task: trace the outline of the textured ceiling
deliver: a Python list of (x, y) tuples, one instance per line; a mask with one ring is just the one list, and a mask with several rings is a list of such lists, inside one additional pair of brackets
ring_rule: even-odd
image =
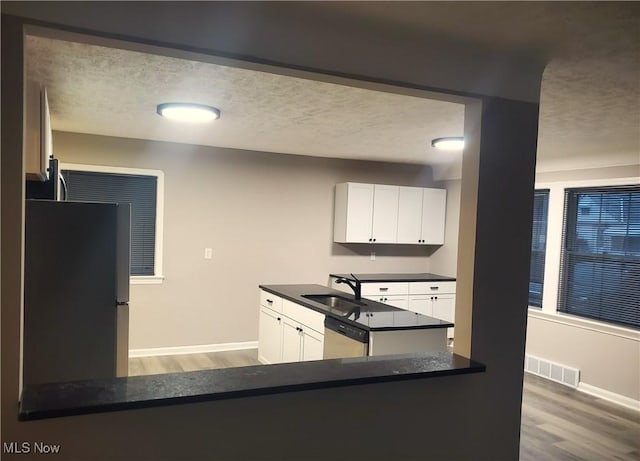
[[(152, 139), (306, 155), (406, 162), (453, 166), (447, 174), (455, 176), (460, 154), (443, 154), (430, 148), (430, 138), (462, 134), (462, 107), (458, 105), (192, 61), (34, 37), (27, 38), (27, 75), (49, 86), (54, 129), (117, 136)], [(288, 11), (296, 8), (323, 20), (371, 29), (381, 37), (403, 35), (418, 41), (434, 33), (445, 39), (549, 61), (542, 81), (538, 151), (538, 171), (640, 164), (640, 5), (636, 3), (558, 2), (386, 2), (364, 4), (357, 2), (296, 2), (287, 4)], [(222, 109), (222, 120), (203, 128), (172, 124), (155, 114), (155, 104), (174, 100), (197, 101), (211, 104)]]
[[(452, 154), (434, 150), (430, 145), (431, 139), (444, 136), (463, 136), (464, 105), (387, 93), (237, 68), (118, 49), (29, 36), (27, 40), (27, 77), (47, 85), (52, 115), (52, 126), (56, 130), (187, 143), (291, 154), (420, 163), (439, 163), (452, 161)], [(167, 121), (155, 113), (156, 105), (163, 102), (194, 102), (212, 105), (222, 110), (221, 120), (209, 125), (191, 125)]]

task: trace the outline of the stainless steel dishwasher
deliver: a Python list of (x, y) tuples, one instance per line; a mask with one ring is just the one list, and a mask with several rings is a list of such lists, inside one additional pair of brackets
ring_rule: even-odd
[(331, 317), (327, 316), (325, 319), (325, 329), (323, 358), (326, 359), (356, 357), (368, 356), (368, 351), (369, 335), (368, 331), (361, 329)]

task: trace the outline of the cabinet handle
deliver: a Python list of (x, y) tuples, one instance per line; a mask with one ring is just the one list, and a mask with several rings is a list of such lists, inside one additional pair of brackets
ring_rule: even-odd
[(277, 321), (281, 321), (281, 318), (279, 317), (277, 317)]
[(272, 302), (274, 301), (270, 299), (266, 299), (266, 301), (270, 304), (274, 303)]
[(372, 240), (370, 237), (368, 241), (371, 242), (372, 242)]
[(373, 241), (375, 242), (376, 240), (374, 237)]
[(439, 286), (435, 286), (430, 287), (430, 290), (435, 290), (433, 291), (438, 290), (439, 290)]
[(388, 287), (381, 287), (380, 286), (379, 291), (388, 291)]

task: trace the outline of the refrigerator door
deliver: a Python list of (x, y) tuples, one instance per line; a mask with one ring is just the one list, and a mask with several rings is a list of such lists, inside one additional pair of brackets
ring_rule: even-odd
[(116, 322), (116, 330), (117, 334), (116, 339), (116, 377), (123, 377), (128, 376), (129, 340), (129, 304), (121, 304), (117, 306), (116, 313), (117, 317)]
[(27, 200), (26, 205), (25, 249), (24, 328), (23, 344), (24, 350), (23, 375), (25, 384), (108, 378), (116, 376), (117, 336), (118, 310), (116, 301), (117, 255), (118, 236), (117, 227), (117, 206), (113, 204)]

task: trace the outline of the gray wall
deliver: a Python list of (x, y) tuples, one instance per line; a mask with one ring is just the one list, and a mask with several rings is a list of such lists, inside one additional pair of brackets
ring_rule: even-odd
[[(346, 181), (424, 186), (431, 186), (431, 169), (425, 166), (315, 158), (224, 149), (170, 143), (54, 132), (54, 151), (61, 162), (157, 169), (164, 171), (164, 282), (160, 285), (133, 285), (131, 291), (130, 345), (131, 349), (256, 341), (258, 324), (258, 283), (327, 283), (330, 272), (423, 272), (429, 270), (429, 254), (440, 249), (416, 246), (341, 244), (333, 243), (333, 201), (335, 184)], [(204, 247), (213, 248), (213, 260), (203, 260)], [(370, 259), (372, 249), (376, 252), (375, 262)], [(446, 242), (455, 247), (457, 243), (453, 239)]]
[[(460, 239), (473, 242), (475, 258), (458, 259), (458, 272), (465, 298), (473, 301), (462, 310), (473, 315), (471, 353), (488, 365), (484, 374), (320, 390), (189, 405), (46, 420), (25, 423), (16, 421), (19, 376), (20, 312), (23, 175), (21, 156), (21, 29), (5, 21), (2, 28), (2, 112), (16, 115), (2, 118), (2, 441), (37, 440), (63, 444), (61, 459), (430, 459), (511, 460), (518, 457), (519, 421), (526, 310), (512, 308), (524, 304), (528, 271), (528, 241), (519, 237), (530, 232), (532, 194), (537, 115), (537, 105), (485, 98), (481, 131), (465, 131), (465, 136), (480, 136), (471, 143), (478, 146), (478, 181), (463, 176), (461, 214), (470, 217), (473, 225), (461, 230)], [(82, 27), (175, 43), (197, 43), (210, 50), (222, 46), (269, 58), (276, 55), (284, 62), (412, 81), (429, 86), (487, 88), (488, 94), (504, 94), (536, 100), (542, 68), (517, 69), (495, 65), (488, 55), (469, 46), (448, 47), (446, 41), (417, 42), (409, 38), (392, 35), (387, 42), (380, 30), (360, 31), (354, 36), (350, 27), (334, 27), (328, 35), (329, 24), (299, 21), (282, 25), (277, 15), (260, 16), (260, 6), (250, 18), (236, 17), (231, 28), (214, 29), (204, 34), (193, 23), (207, 16), (180, 6), (170, 14), (157, 4), (125, 7), (60, 4), (44, 5), (23, 3), (13, 7), (15, 11)], [(509, 216), (518, 236), (503, 232), (500, 220), (516, 205), (523, 209)], [(326, 440), (335, 440), (335, 429), (350, 428), (340, 440), (340, 450)], [(505, 186), (509, 188), (508, 208), (499, 208)], [(472, 70), (462, 74), (456, 63), (471, 63)], [(495, 271), (496, 267), (510, 267), (501, 279)], [(510, 288), (498, 296), (494, 295), (502, 283)], [(494, 237), (499, 237), (504, 250), (496, 250)], [(477, 206), (477, 218), (466, 211)], [(245, 42), (240, 33), (255, 34)], [(94, 14), (92, 8), (113, 8)], [(28, 459), (28, 455), (5, 458)], [(478, 229), (470, 236), (467, 229)], [(460, 278), (460, 267), (467, 268)]]
[[(640, 332), (627, 329), (623, 329), (592, 321), (560, 317), (532, 309), (528, 316), (526, 350), (528, 354), (554, 362), (579, 369), (582, 389), (591, 392), (606, 391), (598, 395), (631, 405), (640, 400)], [(460, 180), (439, 183), (439, 187), (446, 187), (448, 192), (446, 240), (452, 243), (433, 254), (430, 260), (431, 270), (437, 273), (455, 273), (456, 267), (458, 224), (460, 217)], [(578, 159), (573, 165), (575, 169), (564, 171), (543, 172), (536, 174), (536, 183), (556, 183), (560, 185), (575, 181), (614, 180), (636, 176), (636, 183), (640, 178), (640, 164), (593, 169), (582, 169)], [(550, 221), (562, 219), (558, 216), (550, 216)], [(553, 287), (545, 285), (545, 292)], [(548, 265), (553, 263), (547, 259)], [(615, 394), (607, 396), (607, 392)]]

